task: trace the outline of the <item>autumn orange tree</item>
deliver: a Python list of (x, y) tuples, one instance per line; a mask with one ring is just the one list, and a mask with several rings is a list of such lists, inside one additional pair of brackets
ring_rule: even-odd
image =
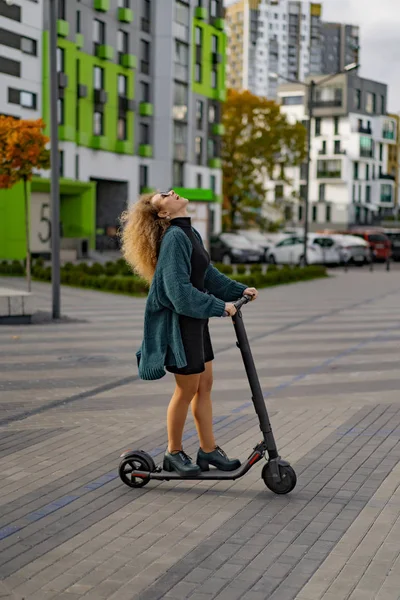
[(31, 291), (31, 265), (30, 242), (29, 209), (28, 184), (35, 170), (47, 170), (50, 165), (50, 154), (46, 146), (50, 139), (44, 135), (45, 124), (42, 119), (34, 120), (19, 120), (12, 117), (0, 116), (0, 188), (7, 189), (22, 181), (24, 189), (25, 222), (26, 242), (26, 269), (28, 290)]
[(266, 191), (264, 185), (266, 178), (273, 179), (277, 164), (280, 168), (280, 179), (285, 178), (285, 168), (301, 164), (306, 156), (306, 131), (302, 123), (290, 124), (277, 103), (254, 95), (248, 91), (240, 92), (229, 90), (223, 109), (223, 122), (225, 130), (222, 143), (221, 158), (222, 156), (224, 206), (225, 210), (224, 228), (235, 229), (238, 215), (246, 223), (254, 220), (256, 215), (260, 215), (260, 209), (265, 199)]

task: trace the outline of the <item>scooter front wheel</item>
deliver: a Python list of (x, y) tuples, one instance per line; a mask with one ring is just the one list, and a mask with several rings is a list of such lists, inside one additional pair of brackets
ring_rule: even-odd
[(279, 467), (281, 479), (278, 481), (274, 479), (271, 471), (270, 465), (267, 463), (263, 468), (262, 473), (262, 477), (266, 486), (272, 491), (277, 494), (281, 495), (289, 493), (295, 488), (297, 481), (296, 473), (292, 467), (288, 465), (281, 466)]
[(135, 476), (135, 471), (144, 471), (149, 473), (154, 471), (156, 467), (152, 457), (145, 452), (141, 451), (135, 451), (130, 453), (120, 462), (119, 469), (119, 476), (124, 483), (130, 487), (137, 488), (144, 487), (149, 482), (150, 478), (149, 476), (145, 478)]

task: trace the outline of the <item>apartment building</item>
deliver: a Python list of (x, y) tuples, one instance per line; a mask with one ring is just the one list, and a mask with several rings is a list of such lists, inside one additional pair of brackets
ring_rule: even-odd
[(357, 63), (359, 62), (360, 44), (360, 32), (358, 26), (339, 23), (323, 22), (321, 30), (321, 50), (322, 54), (321, 63), (321, 69), (320, 73), (329, 74), (342, 71), (346, 65)]
[[(396, 146), (398, 124), (392, 116), (387, 115), (387, 85), (362, 78), (353, 73), (340, 75), (317, 88), (314, 104), (314, 116), (311, 126), (311, 159), (309, 209), (308, 217), (311, 230), (340, 227), (345, 228), (351, 225), (377, 222), (377, 218), (392, 215), (395, 204), (395, 175), (388, 171), (389, 154), (393, 152), (391, 148)], [(278, 169), (276, 175), (277, 179), (266, 183), (268, 190), (267, 198), (270, 203), (292, 207), (291, 214), (293, 224), (304, 224), (304, 205), (306, 169), (305, 164), (300, 167), (288, 170), (285, 175), (288, 181), (279, 181)], [(278, 94), (283, 111), (291, 122), (300, 121), (307, 125), (308, 116), (306, 87), (290, 83), (280, 86)]]
[(321, 73), (322, 52), (321, 47), (321, 4), (307, 1), (287, 0), (239, 0), (226, 8), (226, 17), (228, 37), (228, 57), (227, 86), (237, 90), (247, 89), (257, 95), (276, 99), (279, 81), (275, 75), (280, 74), (283, 79), (302, 80), (310, 74)]
[[(59, 124), (61, 215), (62, 247), (69, 248), (79, 243), (91, 248), (105, 248), (115, 233), (120, 213), (145, 190), (174, 188), (194, 202), (193, 215), (204, 235), (220, 229), (222, 184), (220, 156), (221, 134), (221, 104), (225, 99), (226, 36), (222, 0), (58, 0), (58, 37), (57, 60), (58, 118)], [(43, 117), (47, 124), (50, 119), (48, 47), (49, 43), (48, 0), (14, 0), (13, 7), (0, 0), (0, 29), (9, 33), (0, 35), (0, 112), (22, 118)], [(38, 254), (50, 253), (49, 218), (49, 179), (43, 174), (32, 181), (32, 251)], [(0, 258), (19, 258), (23, 255), (22, 232), (18, 232), (18, 242), (14, 238), (0, 246)], [(15, 190), (0, 193), (0, 217), (11, 221), (10, 204), (1, 198), (19, 193)]]

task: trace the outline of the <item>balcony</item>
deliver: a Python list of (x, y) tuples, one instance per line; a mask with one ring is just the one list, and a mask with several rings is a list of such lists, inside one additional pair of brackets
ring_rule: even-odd
[(111, 45), (97, 45), (96, 48), (96, 56), (101, 59), (106, 60), (112, 60), (114, 56), (114, 49)]
[(67, 37), (69, 33), (69, 23), (66, 21), (58, 18), (57, 23), (57, 32), (58, 36), (63, 37)]
[(338, 171), (318, 171), (317, 174), (317, 178), (322, 179), (340, 179), (341, 177), (341, 170), (336, 170)]
[(381, 194), (380, 198), (380, 202), (382, 203), (391, 204), (393, 203), (393, 198), (391, 194)]
[(108, 150), (108, 140), (106, 136), (102, 135), (95, 135), (91, 138), (91, 142), (90, 144), (92, 148), (99, 150)]
[(95, 10), (103, 12), (107, 12), (109, 10), (110, 6), (110, 0), (94, 0), (94, 1), (93, 5)]
[(372, 135), (372, 130), (370, 126), (366, 127), (361, 125), (359, 125), (357, 130), (358, 132), (363, 134)]
[(118, 20), (121, 22), (127, 23), (131, 23), (133, 20), (133, 12), (131, 9), (127, 8), (119, 8), (118, 11)]
[(215, 124), (211, 127), (211, 131), (213, 135), (224, 135), (225, 133), (225, 126), (222, 124)]
[(139, 106), (139, 112), (141, 116), (152, 116), (153, 114), (153, 104), (146, 102), (141, 102)]
[(207, 8), (203, 7), (197, 7), (195, 10), (195, 18), (202, 20), (206, 20), (208, 17), (208, 13)]
[(382, 135), (383, 138), (386, 139), (391, 140), (395, 140), (395, 135), (394, 131), (387, 130), (383, 130)]
[(141, 20), (141, 31), (146, 33), (150, 33), (150, 21), (147, 19), (142, 17)]
[(377, 177), (381, 180), (386, 180), (395, 181), (395, 176), (387, 173), (379, 173), (379, 177)]
[(84, 45), (84, 38), (83, 34), (79, 33), (77, 33), (75, 37), (75, 43), (78, 49), (81, 49)]
[(117, 140), (116, 145), (115, 151), (118, 153), (123, 154), (130, 154), (132, 155), (134, 153), (133, 142), (128, 140)]
[(211, 168), (217, 169), (221, 169), (222, 164), (220, 158), (210, 158), (208, 162), (208, 166)]
[(120, 65), (126, 68), (132, 69), (136, 68), (137, 64), (137, 60), (136, 56), (129, 54), (122, 54), (120, 58)]
[(139, 156), (143, 157), (150, 158), (153, 156), (153, 150), (151, 145), (147, 144), (140, 144), (139, 147)]
[(342, 100), (338, 99), (335, 99), (331, 100), (315, 100), (313, 104), (314, 109), (315, 108), (325, 108), (342, 107)]
[(225, 27), (225, 20), (222, 18), (215, 18), (212, 23), (215, 28), (221, 30), (219, 31), (224, 31)]

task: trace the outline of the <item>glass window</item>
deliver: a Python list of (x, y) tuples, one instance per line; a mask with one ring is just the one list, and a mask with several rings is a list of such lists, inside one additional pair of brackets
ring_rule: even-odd
[(196, 100), (196, 123), (197, 129), (202, 129), (203, 125), (204, 106), (204, 102), (201, 100)]
[(139, 170), (139, 179), (140, 191), (142, 192), (144, 188), (148, 188), (148, 166), (146, 165), (140, 165)]
[(385, 96), (383, 95), (381, 95), (380, 98), (380, 112), (383, 116), (385, 114), (386, 110)]
[(335, 140), (334, 145), (334, 154), (341, 154), (341, 144), (340, 140)]
[(358, 179), (359, 169), (359, 164), (358, 162), (354, 162), (353, 165), (353, 176), (354, 180), (356, 180)]
[(281, 98), (282, 104), (283, 105), (302, 105), (304, 100), (304, 96), (285, 96)]
[(321, 135), (321, 123), (322, 119), (320, 117), (316, 117), (315, 120), (315, 135), (317, 136)]
[(37, 41), (27, 37), (21, 37), (21, 51), (27, 54), (33, 55), (36, 56), (37, 54)]
[(195, 65), (195, 82), (200, 83), (202, 79), (202, 71), (201, 64), (197, 63)]
[(141, 40), (141, 72), (145, 74), (149, 74), (150, 58), (150, 43), (144, 40)]
[(146, 145), (150, 143), (150, 129), (148, 124), (144, 123), (140, 123), (140, 144), (146, 144)]
[(121, 8), (130, 8), (130, 0), (118, 0), (118, 7)]
[(58, 0), (58, 14), (57, 12), (58, 19), (66, 20), (66, 4), (65, 0)]
[(330, 222), (331, 220), (331, 207), (332, 206), (328, 205), (326, 207), (326, 222)]
[(202, 28), (198, 27), (196, 27), (195, 30), (195, 44), (199, 46), (203, 45), (202, 44)]
[(196, 163), (197, 165), (201, 165), (202, 163), (203, 149), (203, 138), (200, 136), (196, 136), (195, 141), (195, 147)]
[(127, 95), (127, 77), (123, 75), (119, 74), (118, 77), (118, 92), (119, 96), (126, 97)]
[(318, 206), (314, 205), (312, 207), (312, 221), (315, 222), (317, 221), (317, 207)]
[(174, 87), (174, 95), (173, 116), (174, 120), (182, 121), (187, 119), (188, 101), (188, 87), (186, 84), (175, 82)]
[(59, 173), (60, 177), (63, 177), (64, 175), (64, 151), (60, 150), (59, 153)]
[(150, 0), (143, 0), (143, 16), (146, 20), (150, 21), (151, 17), (151, 4)]
[(212, 69), (211, 74), (211, 86), (213, 89), (217, 88), (218, 78), (217, 70), (216, 69)]
[(145, 82), (140, 82), (140, 98), (141, 102), (150, 102), (150, 88), (149, 83)]
[(360, 136), (360, 156), (364, 157), (365, 158), (373, 158), (374, 154), (374, 143), (371, 137), (364, 136)]
[(369, 164), (366, 164), (365, 169), (365, 179), (368, 180), (369, 180)]
[(210, 178), (210, 187), (211, 189), (215, 194), (216, 190), (216, 177), (215, 175), (211, 175)]
[(178, 40), (175, 40), (175, 63), (180, 64), (178, 65), (188, 66), (189, 58), (189, 48), (187, 44), (182, 42)]
[(63, 125), (64, 123), (64, 100), (63, 98), (59, 98), (57, 101), (57, 111), (58, 121), (58, 125)]
[(119, 53), (125, 54), (129, 54), (129, 36), (128, 32), (122, 30), (118, 30), (117, 35), (117, 49)]
[(367, 113), (374, 114), (376, 111), (376, 96), (375, 94), (371, 92), (367, 92), (366, 97), (366, 105), (365, 109)]
[(178, 23), (187, 27), (189, 26), (189, 6), (178, 1), (176, 1), (175, 8), (175, 21)]
[(93, 24), (93, 42), (101, 45), (105, 44), (105, 23), (101, 21), (98, 19), (94, 19)]
[(210, 0), (210, 15), (213, 19), (214, 18), (218, 16), (218, 8), (217, 1), (215, 0)]
[(213, 35), (211, 38), (211, 45), (212, 53), (218, 53), (218, 37)]
[(208, 141), (208, 158), (214, 158), (216, 154), (215, 151), (215, 142), (213, 139), (209, 138)]
[(104, 71), (101, 67), (95, 66), (93, 71), (94, 75), (94, 88), (95, 90), (99, 90), (104, 89)]
[(339, 135), (339, 121), (340, 121), (339, 117), (334, 117), (334, 135)]
[(127, 123), (126, 118), (122, 117), (118, 118), (117, 133), (118, 140), (123, 140), (124, 142), (127, 138)]
[(366, 187), (366, 203), (370, 203), (371, 201), (371, 187), (372, 186), (368, 185)]
[(77, 33), (81, 33), (81, 14), (80, 10), (77, 10), (76, 13), (76, 31)]
[(176, 161), (174, 161), (173, 164), (173, 186), (180, 187), (184, 186), (184, 163)]
[(382, 162), (383, 160), (383, 145), (381, 142), (379, 145), (379, 161)]
[(94, 112), (93, 117), (93, 134), (98, 136), (103, 135), (104, 127), (104, 116), (102, 112)]
[(64, 49), (57, 47), (57, 52), (56, 56), (57, 60), (57, 72), (64, 72)]
[(355, 91), (355, 108), (357, 109), (361, 109), (362, 99), (362, 94), (361, 90), (357, 89)]
[(196, 188), (201, 189), (202, 187), (202, 175), (201, 173), (197, 173), (196, 176)]
[(20, 93), (20, 104), (22, 107), (29, 108), (36, 108), (36, 94), (30, 92), (22, 91)]
[(319, 201), (325, 201), (325, 198), (326, 184), (323, 183), (319, 185)]

